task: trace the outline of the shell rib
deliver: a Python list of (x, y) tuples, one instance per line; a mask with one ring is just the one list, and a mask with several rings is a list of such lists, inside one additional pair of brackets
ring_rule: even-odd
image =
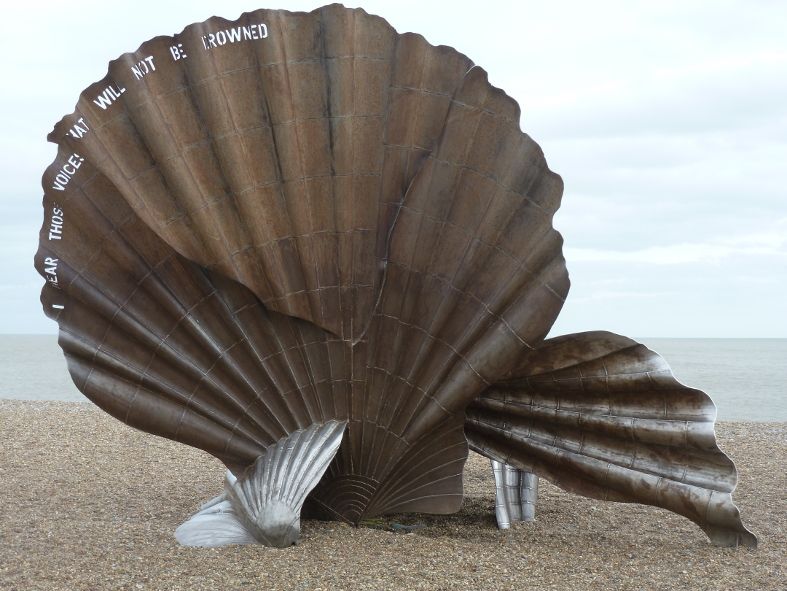
[[(66, 220), (54, 237), (46, 219), (36, 265), (50, 282), (41, 294), (45, 310), (61, 324), (61, 341), (77, 386), (106, 411), (139, 428), (208, 450), (239, 474), (278, 439), (315, 422), (348, 421), (347, 432), (336, 458), (311, 498), (329, 516), (355, 522), (366, 516), (405, 510), (445, 513), (459, 509), (467, 444), (463, 431), (465, 406), (512, 367), (521, 353), (545, 337), (569, 290), (559, 234), (551, 226), (563, 184), (547, 167), (539, 146), (519, 130), (517, 103), (488, 83), (485, 72), (451, 48), (430, 46), (421, 36), (396, 33), (383, 19), (334, 5), (307, 13), (258, 10), (231, 22), (216, 18), (189, 27), (174, 37), (157, 37), (111, 63), (107, 77), (82, 92), (76, 112), (59, 123), (49, 138), (60, 145), (57, 159), (44, 175), (45, 211)], [(211, 34), (232, 29), (243, 37), (237, 42), (207, 46)]]
[(548, 339), (521, 360), (519, 368), (486, 392), (468, 408), (466, 433), (472, 448), (493, 459), (541, 476), (569, 491), (602, 500), (634, 502), (667, 508), (696, 522), (717, 546), (756, 546), (756, 538), (744, 526), (730, 496), (738, 480), (733, 462), (717, 447), (713, 427), (717, 410), (706, 393), (680, 385), (661, 356), (630, 339), (607, 332), (589, 332)]

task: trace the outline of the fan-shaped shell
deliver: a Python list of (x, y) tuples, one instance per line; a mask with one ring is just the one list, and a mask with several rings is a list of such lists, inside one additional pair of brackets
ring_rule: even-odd
[(452, 48), (430, 46), (421, 36), (396, 33), (384, 20), (333, 4), (306, 14), (260, 9), (231, 22), (216, 18), (190, 26), (174, 37), (157, 37), (111, 63), (107, 77), (83, 91), (75, 112), (57, 125), (49, 138), (60, 146), (57, 158), (43, 176), (45, 219), (35, 264), (48, 283), (41, 294), (45, 311), (59, 322), (61, 343), (77, 386), (105, 410), (139, 428), (207, 450), (238, 474), (276, 441), (315, 422), (349, 421), (340, 452), (311, 498), (327, 514), (353, 521), (378, 513), (407, 510), (449, 512), (457, 509), (462, 497), (461, 472), (468, 448), (463, 433), (464, 410), (483, 390), (513, 369), (519, 356), (545, 337), (569, 290), (560, 237), (550, 224), (563, 190), (560, 178), (548, 170), (540, 148), (519, 129), (517, 103), (489, 84), (485, 72)]
[(619, 335), (601, 331), (567, 335), (547, 340), (522, 356), (518, 365), (507, 377), (488, 389), (467, 408), (466, 432), (471, 448), (519, 470), (544, 476), (563, 489), (593, 498), (654, 505), (666, 508), (696, 522), (716, 545), (756, 547), (757, 539), (741, 522), (740, 513), (730, 498), (738, 480), (734, 463), (717, 447), (714, 431), (716, 407), (705, 393), (677, 382), (663, 358), (639, 343)]

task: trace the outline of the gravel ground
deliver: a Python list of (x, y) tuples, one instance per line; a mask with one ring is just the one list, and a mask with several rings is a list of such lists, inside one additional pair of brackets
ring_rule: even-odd
[[(537, 520), (500, 533), (493, 519), (494, 491), (488, 461), (472, 453), (465, 472), (466, 500), (461, 513), (449, 516), (404, 515), (390, 517), (356, 528), (333, 522), (303, 521), (301, 544), (284, 551), (257, 546), (199, 549), (178, 547), (173, 535), (174, 528), (222, 488), (222, 464), (200, 451), (133, 430), (85, 403), (0, 401), (0, 498), (0, 590), (182, 589), (191, 591), (241, 589), (274, 590), (393, 589), (665, 589), (754, 590), (787, 589), (787, 423), (720, 423), (716, 428), (721, 445), (739, 465), (740, 486), (734, 496), (749, 528), (760, 538), (758, 550), (713, 548), (694, 523), (665, 511), (643, 506), (599, 502), (569, 495), (541, 480)], [(425, 525), (410, 534), (389, 531), (393, 523)]]

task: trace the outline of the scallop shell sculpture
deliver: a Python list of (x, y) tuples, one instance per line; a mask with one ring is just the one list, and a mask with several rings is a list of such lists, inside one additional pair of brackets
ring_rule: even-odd
[[(586, 496), (659, 505), (693, 519), (719, 545), (755, 544), (731, 500), (736, 468), (714, 443), (715, 408), (707, 395), (677, 383), (660, 357), (626, 338), (606, 333), (588, 333), (545, 340), (570, 287), (559, 234), (551, 225), (562, 194), (562, 179), (548, 168), (539, 146), (519, 129), (520, 107), (467, 58), (450, 47), (434, 47), (417, 34), (398, 34), (384, 19), (333, 4), (305, 14), (261, 9), (231, 21), (213, 17), (172, 37), (157, 37), (110, 63), (108, 75), (82, 92), (75, 111), (57, 124), (48, 139), (58, 144), (58, 156), (43, 176), (45, 217), (35, 266), (47, 281), (42, 292), (43, 309), (60, 327), (59, 340), (76, 386), (98, 406), (131, 426), (205, 450), (221, 460), (228, 468), (227, 491), (178, 529), (181, 542), (210, 545), (254, 541), (285, 546), (294, 540), (301, 509), (350, 523), (392, 512), (455, 513), (463, 500), (462, 473), (469, 446), (491, 457), (514, 485), (518, 474), (532, 484), (533, 473)], [(274, 511), (272, 503), (294, 519), (288, 527), (253, 522)], [(271, 496), (272, 481), (287, 489), (289, 496)]]

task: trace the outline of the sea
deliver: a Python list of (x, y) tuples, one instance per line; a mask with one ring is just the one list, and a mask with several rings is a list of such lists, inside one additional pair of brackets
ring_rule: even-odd
[[(678, 380), (685, 384), (705, 391), (716, 403), (719, 420), (778, 421), (787, 421), (787, 339), (752, 339), (640, 338), (639, 341), (660, 354), (667, 360)], [(50, 400), (88, 402), (72, 383), (56, 335), (0, 335), (0, 398), (27, 400)]]

